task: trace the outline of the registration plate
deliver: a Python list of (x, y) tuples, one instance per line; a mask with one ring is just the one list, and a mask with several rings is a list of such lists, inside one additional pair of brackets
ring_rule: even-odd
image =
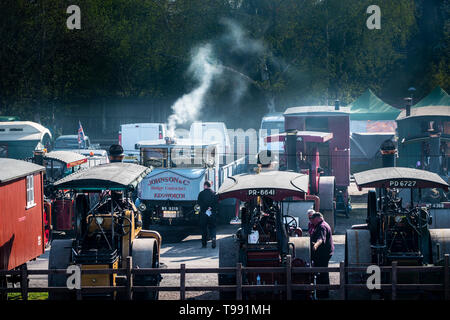
[(275, 196), (276, 192), (275, 189), (249, 189), (248, 191), (248, 195), (251, 196)]
[(177, 218), (177, 211), (163, 211), (163, 218)]

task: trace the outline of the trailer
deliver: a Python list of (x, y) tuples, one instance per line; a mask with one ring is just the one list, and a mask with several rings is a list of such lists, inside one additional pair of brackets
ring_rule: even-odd
[[(45, 227), (47, 218), (45, 214), (43, 195), (43, 177), (45, 169), (44, 167), (24, 161), (12, 159), (0, 159), (0, 266), (0, 270), (11, 270), (21, 268), (26, 268), (26, 263), (31, 260), (35, 259), (45, 252)], [(0, 277), (0, 287), (6, 286), (6, 281), (14, 282), (18, 282), (18, 278), (12, 278)]]

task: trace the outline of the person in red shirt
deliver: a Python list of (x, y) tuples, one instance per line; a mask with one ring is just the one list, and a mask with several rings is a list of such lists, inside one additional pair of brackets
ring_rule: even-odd
[[(324, 220), (323, 215), (319, 212), (315, 212), (312, 216), (312, 222), (314, 226), (314, 231), (311, 237), (312, 248), (311, 252), (311, 256), (314, 267), (328, 267), (329, 260), (330, 260), (334, 252), (334, 245), (333, 241), (331, 228), (328, 223)], [(329, 276), (329, 272), (320, 272), (317, 277), (317, 284), (330, 284)], [(328, 298), (329, 294), (328, 290), (318, 290), (318, 298)]]

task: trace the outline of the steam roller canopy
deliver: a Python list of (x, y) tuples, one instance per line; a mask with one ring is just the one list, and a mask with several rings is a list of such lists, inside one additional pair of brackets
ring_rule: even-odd
[(432, 252), (432, 260), (433, 264), (437, 264), (442, 263), (445, 254), (450, 254), (450, 229), (430, 229), (431, 248)]
[[(371, 251), (370, 232), (367, 230), (347, 230), (345, 242), (345, 265), (349, 267), (366, 267), (371, 264)], [(367, 289), (351, 288), (347, 288), (346, 291), (347, 299), (354, 300), (365, 300), (370, 299), (370, 294)], [(366, 282), (367, 274), (364, 272), (347, 272), (347, 283), (352, 284), (362, 284)]]

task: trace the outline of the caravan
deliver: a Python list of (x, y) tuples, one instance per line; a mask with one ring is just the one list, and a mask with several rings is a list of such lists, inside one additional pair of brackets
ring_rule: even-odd
[(0, 122), (0, 158), (7, 158), (22, 159), (31, 158), (33, 155), (33, 151), (37, 149), (50, 148), (52, 136), (51, 132), (40, 124), (29, 121), (9, 121), (5, 122)]

